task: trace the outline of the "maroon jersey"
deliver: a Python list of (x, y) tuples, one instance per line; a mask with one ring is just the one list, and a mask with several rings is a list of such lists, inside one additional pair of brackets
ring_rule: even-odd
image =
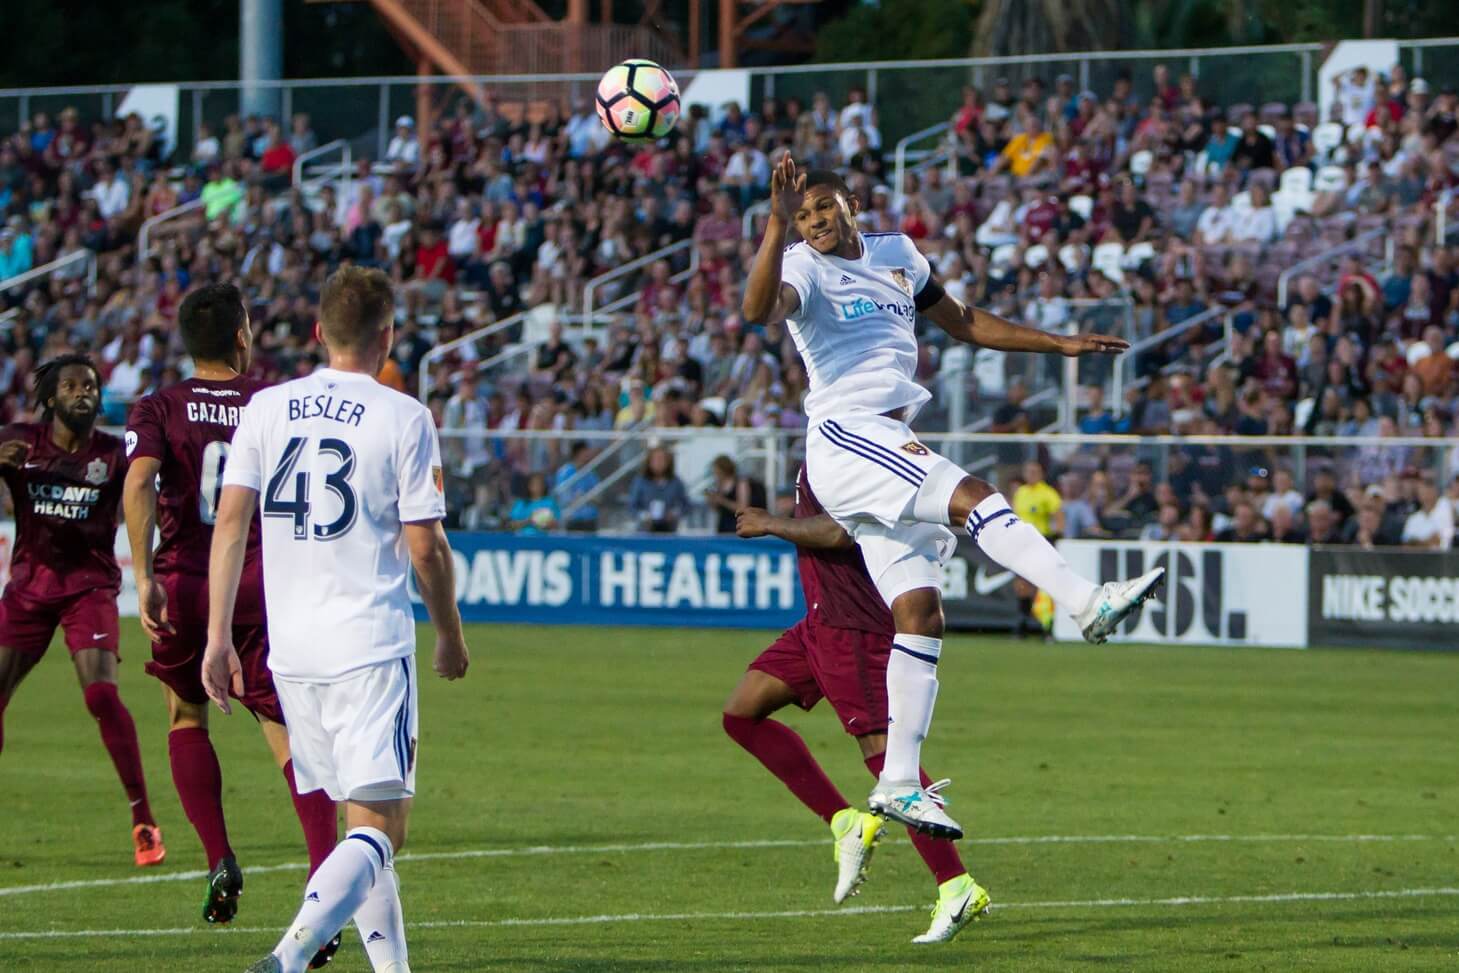
[[(266, 383), (242, 376), (226, 380), (187, 379), (140, 399), (132, 409), (126, 434), (126, 450), (129, 461), (147, 457), (160, 461), (158, 500), (159, 543), (154, 556), (154, 570), (159, 577), (187, 576), (207, 579), (212, 533), (230, 442), (245, 405)], [(236, 618), (241, 622), (261, 621), (262, 564), (259, 523), (256, 516), (249, 531)]]
[[(867, 571), (859, 547), (836, 550), (812, 550), (797, 547), (799, 575), (809, 618), (819, 625), (891, 636), (896, 634), (892, 616)], [(811, 490), (803, 466), (797, 474), (795, 513), (796, 518), (810, 518), (826, 513)]]
[(30, 451), (22, 463), (1, 473), (11, 493), (16, 517), (16, 532), (8, 588), (35, 600), (65, 599), (100, 587), (119, 591), (121, 578), (115, 552), (118, 514), (126, 463), (120, 438), (95, 430), (86, 444), (74, 453), (64, 451), (52, 440), (50, 423), (18, 423), (0, 428), (0, 442), (19, 440), (29, 444)]

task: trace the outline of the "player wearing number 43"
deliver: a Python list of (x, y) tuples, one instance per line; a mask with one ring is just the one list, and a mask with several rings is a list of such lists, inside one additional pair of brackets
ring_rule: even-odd
[[(800, 172), (787, 153), (772, 171), (770, 218), (746, 286), (741, 312), (748, 324), (786, 321), (809, 376), (806, 466), (809, 482), (827, 512), (860, 546), (870, 576), (891, 610), (896, 630), (886, 677), (890, 721), (884, 767), (868, 802), (871, 810), (938, 837), (961, 838), (961, 828), (945, 813), (942, 800), (919, 781), (920, 747), (930, 727), (942, 644), (941, 555), (952, 535), (947, 527), (965, 528), (987, 556), (1041, 588), (1076, 618), (1087, 640), (1100, 643), (1161, 583), (1163, 568), (1128, 582), (1098, 586), (1076, 574), (1037, 530), (1017, 517), (1002, 494), (920, 443), (909, 425), (930, 395), (914, 378), (918, 355), (915, 321), (922, 314), (955, 340), (999, 350), (1074, 355), (1123, 352), (1128, 342), (1099, 334), (1057, 335), (1019, 326), (979, 309), (967, 307), (941, 289), (926, 259), (905, 234), (861, 234), (856, 227), (857, 199), (834, 171)], [(786, 246), (792, 226), (803, 240)]]
[(269, 666), (282, 707), (299, 790), (321, 788), (344, 805), (348, 832), (306, 883), (304, 900), (293, 922), (273, 951), (249, 969), (263, 973), (296, 973), (353, 918), (375, 971), (409, 973), (404, 921), (393, 862), (404, 841), (415, 783), (418, 733), (414, 616), (406, 576), (413, 565), (421, 596), (437, 629), (435, 671), (449, 680), (463, 676), (469, 660), (455, 600), (451, 551), (441, 523), (446, 513), (435, 424), (426, 406), (374, 380), (393, 344), (394, 294), (382, 272), (347, 266), (330, 277), (322, 290), (316, 335), (329, 354), (330, 368), (253, 394), (231, 442), (212, 541), (208, 580), (210, 607), (202, 680), (208, 695), (227, 713), (231, 696), (245, 697), (249, 678), (233, 640), (235, 607), (255, 508), (262, 511), (263, 581), (268, 610)]
[[(246, 404), (265, 384), (247, 377), (253, 336), (241, 292), (232, 284), (214, 283), (197, 288), (184, 298), (178, 316), (180, 336), (194, 363), (194, 376), (139, 400), (132, 409), (125, 439), (130, 464), (123, 497), (143, 628), (152, 643), (152, 658), (145, 669), (162, 682), (170, 720), (168, 747), (174, 783), (182, 805), (204, 848), (209, 872), (202, 914), (206, 922), (227, 923), (235, 917), (244, 879), (230, 844), (223, 809), (222, 772), (208, 731), (208, 698), (201, 682), (201, 663), (207, 639), (209, 551), (230, 441)], [(287, 784), (306, 839), (312, 875), (332, 849), (338, 836), (336, 804), (321, 790), (301, 794), (296, 787), (283, 715), (268, 668), (259, 526), (256, 520), (250, 525), (232, 635), (245, 675), (240, 701), (255, 717)], [(328, 947), (314, 962), (322, 966), (334, 952)], [(160, 541), (153, 550), (155, 529), (160, 527)]]
[(20, 682), (45, 654), (58, 626), (63, 629), (88, 709), (94, 717), (131, 804), (134, 860), (139, 867), (160, 864), (166, 852), (149, 806), (134, 721), (117, 693), (120, 571), (115, 556), (115, 532), (125, 466), (121, 439), (94, 429), (100, 398), (100, 377), (93, 363), (83, 355), (67, 354), (42, 365), (35, 373), (36, 398), (42, 409), (42, 423), (18, 423), (0, 429), (0, 471), (12, 495), (17, 528), (8, 583), (0, 600), (0, 719)]

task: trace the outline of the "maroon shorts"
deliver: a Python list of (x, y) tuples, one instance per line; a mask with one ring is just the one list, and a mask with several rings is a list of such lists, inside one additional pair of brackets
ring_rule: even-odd
[(63, 630), (67, 647), (72, 654), (85, 649), (101, 649), (116, 654), (119, 648), (119, 625), (117, 591), (107, 588), (96, 588), (62, 598), (32, 599), (9, 584), (0, 598), (0, 645), (22, 654), (38, 656), (46, 653), (58, 626)]
[[(171, 575), (160, 579), (167, 596), (168, 618), (175, 631), (152, 644), (152, 660), (145, 665), (145, 670), (164, 684), (179, 698), (192, 704), (207, 704), (208, 698), (201, 683), (201, 663), (207, 640), (207, 622), (208, 612), (206, 579)], [(277, 723), (284, 723), (283, 714), (267, 664), (268, 650), (266, 627), (261, 623), (241, 623), (233, 626), (233, 639), (242, 670), (244, 693), (238, 700), (255, 715)]]
[(814, 625), (803, 619), (756, 658), (748, 668), (761, 671), (786, 683), (795, 694), (799, 707), (809, 711), (822, 697), (829, 701), (847, 733), (856, 736), (885, 732), (888, 725), (886, 673), (892, 640), (889, 636)]

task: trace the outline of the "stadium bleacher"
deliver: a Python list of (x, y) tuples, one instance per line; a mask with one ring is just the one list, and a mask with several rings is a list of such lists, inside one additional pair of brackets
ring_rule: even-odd
[[(396, 354), (382, 381), (425, 393), (445, 434), (454, 522), (477, 527), (504, 524), (534, 473), (545, 473), (571, 523), (630, 528), (632, 484), (644, 480), (642, 444), (605, 439), (607, 430), (657, 431), (676, 446), (678, 474), (692, 500), (707, 486), (710, 461), (726, 453), (778, 491), (791, 480), (806, 379), (784, 328), (740, 320), (740, 292), (762, 221), (771, 164), (781, 152), (848, 172), (867, 231), (903, 231), (916, 240), (954, 294), (1036, 327), (1118, 329), (1137, 344), (1125, 364), (1077, 370), (956, 349), (925, 333), (922, 378), (939, 393), (925, 428), (1026, 434), (1054, 428), (1097, 434), (1404, 436), (1441, 443), (1459, 433), (1459, 252), (1446, 236), (1459, 177), (1459, 100), (1450, 81), (1391, 73), (1325, 121), (1314, 103), (1215, 104), (1189, 75), (1157, 91), (1147, 67), (1097, 92), (991, 83), (969, 88), (935, 153), (907, 169), (894, 163), (871, 104), (767, 99), (744, 112), (691, 113), (674, 139), (638, 150), (610, 143), (585, 103), (529, 113), (477, 109), (464, 101), (420, 132), (410, 116), (399, 117), (383, 159), (354, 159), (349, 178), (290, 179), (296, 159), (319, 148), (308, 118), (232, 118), (167, 157), (143, 122), (38, 113), (0, 136), (0, 383), (6, 420), (28, 412), (30, 365), (65, 348), (91, 349), (104, 364), (108, 421), (120, 425), (131, 400), (187, 372), (173, 324), (178, 302), (191, 281), (223, 277), (245, 282), (259, 341), (254, 368), (263, 378), (299, 375), (322, 361), (312, 337), (314, 299), (326, 274), (346, 260), (382, 266), (404, 285)], [(1356, 511), (1378, 507), (1377, 543), (1399, 543), (1425, 477), (1459, 503), (1454, 456), (1412, 445), (1293, 454), (1263, 438), (1258, 448), (1103, 445), (1072, 456), (1003, 444), (992, 457), (1005, 480), (1025, 454), (1053, 460), (1067, 503), (1089, 507), (1084, 536), (1224, 536), (1244, 503), (1260, 509), (1254, 539), (1274, 531), (1271, 496), (1298, 493), (1297, 532), (1367, 538)], [(1335, 526), (1310, 522), (1321, 471), (1331, 471), (1344, 498)], [(1152, 498), (1173, 492), (1173, 515), (1145, 501), (1139, 462), (1153, 464)], [(508, 438), (515, 429), (557, 434), (557, 440)], [(696, 502), (689, 528), (710, 524), (709, 509)], [(42, 277), (26, 273), (60, 259), (66, 263)], [(772, 463), (760, 443), (781, 443)]]

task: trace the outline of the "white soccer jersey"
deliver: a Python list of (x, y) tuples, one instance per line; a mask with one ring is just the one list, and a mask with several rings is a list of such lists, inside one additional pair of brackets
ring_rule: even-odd
[(804, 403), (811, 424), (833, 417), (908, 409), (908, 420), (931, 396), (914, 379), (918, 358), (914, 298), (928, 282), (931, 273), (929, 263), (906, 235), (899, 233), (861, 233), (862, 256), (854, 261), (819, 253), (805, 241), (790, 245), (782, 260), (782, 280), (796, 290), (801, 306), (787, 324), (807, 370), (810, 390)]
[(259, 491), (271, 670), (280, 676), (301, 681), (334, 681), (361, 667), (414, 655), (414, 619), (407, 588), (409, 558), (401, 523), (444, 518), (439, 445), (431, 415), (424, 405), (361, 374), (323, 368), (312, 375), (257, 392), (243, 412), (224, 471), (224, 483)]

